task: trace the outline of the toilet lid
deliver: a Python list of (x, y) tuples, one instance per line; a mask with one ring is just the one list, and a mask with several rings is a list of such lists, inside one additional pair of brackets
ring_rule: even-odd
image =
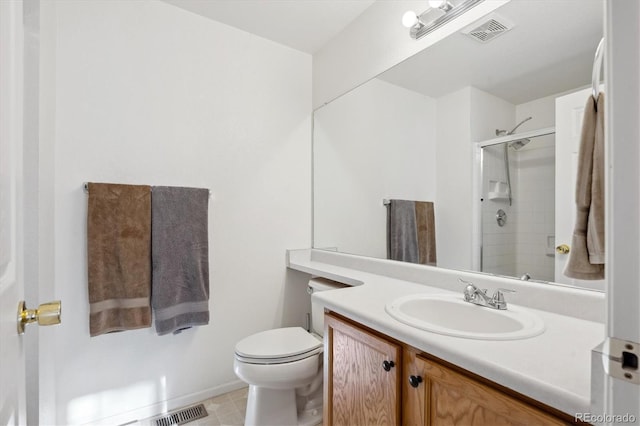
[(291, 327), (268, 330), (247, 337), (236, 344), (235, 350), (236, 354), (243, 358), (260, 359), (268, 360), (283, 358), (288, 358), (309, 352), (315, 351), (322, 347), (322, 342), (304, 329), (300, 327)]

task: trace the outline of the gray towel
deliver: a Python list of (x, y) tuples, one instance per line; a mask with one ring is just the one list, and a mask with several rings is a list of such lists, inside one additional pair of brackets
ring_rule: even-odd
[(593, 280), (604, 279), (605, 272), (604, 257), (605, 253), (604, 240), (604, 104), (604, 93), (600, 93), (596, 105), (590, 95), (585, 107), (578, 158), (578, 169), (576, 183), (576, 220), (573, 234), (571, 251), (564, 272), (567, 277), (585, 280)]
[(387, 215), (387, 259), (436, 266), (435, 216), (433, 202), (398, 200), (390, 200)]
[(415, 203), (413, 201), (401, 200), (391, 200), (388, 206), (387, 223), (387, 255), (388, 259), (415, 263), (419, 263), (418, 233), (416, 223)]
[(208, 190), (196, 188), (162, 187), (153, 187), (152, 192), (152, 306), (154, 311), (155, 327), (158, 334), (177, 333), (186, 328), (209, 323), (208, 301), (209, 297), (208, 233)]

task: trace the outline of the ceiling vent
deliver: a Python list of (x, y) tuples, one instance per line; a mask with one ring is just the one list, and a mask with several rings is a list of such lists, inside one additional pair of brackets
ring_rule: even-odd
[(493, 14), (485, 17), (479, 25), (475, 23), (471, 26), (465, 28), (462, 32), (475, 40), (482, 43), (486, 43), (492, 40), (510, 30), (515, 26), (505, 19), (495, 14)]

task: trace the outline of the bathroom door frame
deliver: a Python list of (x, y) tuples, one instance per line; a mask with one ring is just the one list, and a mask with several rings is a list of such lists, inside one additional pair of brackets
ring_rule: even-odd
[[(640, 303), (640, 202), (640, 167), (640, 126), (638, 122), (640, 115), (640, 2), (605, 0), (605, 86), (607, 91), (605, 119), (606, 137), (608, 141), (606, 156), (607, 181), (606, 270), (606, 343), (617, 341), (634, 342), (636, 353), (640, 343), (640, 318), (638, 314)], [(607, 373), (607, 367), (599, 364), (607, 362), (606, 356), (596, 357), (594, 352), (592, 367), (592, 415), (610, 414), (631, 415), (640, 423), (640, 383), (615, 378)], [(599, 424), (612, 424), (616, 421), (605, 419)], [(605, 350), (609, 357), (619, 355)], [(640, 375), (640, 371), (634, 371), (635, 378)]]

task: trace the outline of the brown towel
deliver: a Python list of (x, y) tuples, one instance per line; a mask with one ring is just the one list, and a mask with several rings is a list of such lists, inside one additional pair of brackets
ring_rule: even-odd
[(434, 207), (433, 202), (415, 202), (417, 231), (418, 235), (419, 259), (419, 263), (427, 265), (436, 266), (436, 248)]
[(572, 241), (572, 248), (564, 273), (568, 277), (586, 280), (593, 280), (604, 279), (605, 266), (604, 221), (604, 93), (600, 93), (596, 105), (590, 96), (587, 102), (584, 114), (578, 160), (578, 171), (576, 183), (576, 221)]
[(151, 269), (151, 187), (145, 186), (89, 183), (88, 214), (87, 234), (88, 238), (88, 279), (90, 310), (90, 336), (96, 336), (104, 333), (150, 327), (151, 323), (150, 293)]

